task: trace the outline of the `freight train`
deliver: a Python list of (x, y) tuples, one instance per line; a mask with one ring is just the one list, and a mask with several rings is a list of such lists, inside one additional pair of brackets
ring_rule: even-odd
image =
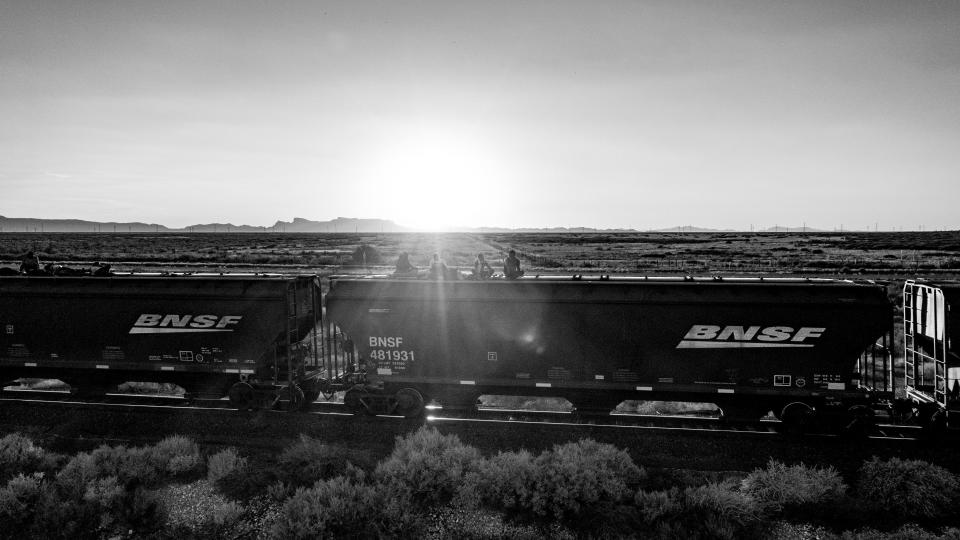
[(101, 277), (0, 277), (0, 381), (27, 377), (61, 379), (79, 392), (98, 393), (125, 381), (173, 382), (195, 396), (227, 397), (239, 409), (281, 405), (297, 410), (323, 394), (343, 391), (345, 406), (357, 413), (419, 417), (431, 401), (449, 409), (474, 409), (480, 395), (565, 397), (578, 411), (610, 411), (624, 400), (714, 402), (727, 417), (756, 419), (770, 412), (792, 426), (829, 418), (848, 425), (869, 423), (878, 411), (942, 425), (960, 400), (960, 360), (949, 345), (960, 329), (950, 321), (950, 305), (960, 301), (960, 286), (905, 283), (902, 322), (894, 333), (894, 312), (886, 286), (829, 279), (745, 278), (530, 276), (515, 280), (433, 280), (372, 276), (331, 278), (325, 297), (317, 276), (132, 274)]

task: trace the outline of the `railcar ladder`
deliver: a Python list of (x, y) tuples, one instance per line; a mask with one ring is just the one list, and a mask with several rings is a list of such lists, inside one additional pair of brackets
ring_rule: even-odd
[(299, 311), (297, 280), (292, 280), (287, 283), (286, 296), (287, 311), (286, 320), (285, 337), (287, 368), (287, 380), (288, 384), (292, 384), (295, 377), (295, 360), (298, 356), (300, 352)]
[[(903, 294), (903, 304), (905, 388), (915, 396), (918, 394), (946, 408), (948, 393), (947, 385), (946, 344), (944, 322), (939, 316), (945, 308), (943, 294), (940, 289), (924, 285), (917, 285), (913, 280), (905, 282)], [(926, 371), (929, 366), (933, 367), (932, 380), (928, 378)]]

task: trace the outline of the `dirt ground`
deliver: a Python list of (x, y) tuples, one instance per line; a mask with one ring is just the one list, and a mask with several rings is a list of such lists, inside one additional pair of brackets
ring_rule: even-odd
[(495, 270), (500, 270), (509, 249), (517, 250), (527, 274), (742, 275), (800, 275), (860, 278), (901, 279), (919, 277), (954, 278), (960, 275), (960, 231), (944, 232), (808, 233), (523, 233), (297, 234), (255, 233), (129, 234), (84, 233), (0, 233), (0, 266), (16, 267), (22, 254), (31, 249), (39, 254), (42, 264), (57, 263), (74, 268), (86, 268), (98, 263), (109, 263), (115, 271), (247, 271), (333, 273), (391, 273), (399, 253), (407, 251), (413, 264), (424, 269), (435, 252), (449, 265), (465, 270), (471, 267), (476, 254), (483, 253)]

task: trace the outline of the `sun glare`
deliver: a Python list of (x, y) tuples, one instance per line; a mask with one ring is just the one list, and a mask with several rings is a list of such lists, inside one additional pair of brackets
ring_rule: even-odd
[(498, 187), (502, 183), (504, 166), (495, 152), (479, 138), (446, 131), (429, 132), (420, 130), (396, 138), (387, 143), (375, 157), (373, 185), (378, 186), (377, 193), (370, 194), (378, 199), (384, 216), (388, 215), (399, 224), (431, 231), (439, 231), (458, 226), (477, 226), (493, 224), (496, 211)]

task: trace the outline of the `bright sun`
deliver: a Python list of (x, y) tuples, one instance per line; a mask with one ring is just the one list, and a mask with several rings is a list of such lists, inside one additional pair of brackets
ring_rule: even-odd
[(482, 139), (459, 133), (419, 130), (414, 130), (385, 144), (373, 163), (379, 192), (371, 195), (380, 200), (384, 214), (400, 224), (426, 230), (443, 230), (453, 226), (479, 226), (496, 224), (498, 188), (502, 184), (504, 167), (497, 155)]

